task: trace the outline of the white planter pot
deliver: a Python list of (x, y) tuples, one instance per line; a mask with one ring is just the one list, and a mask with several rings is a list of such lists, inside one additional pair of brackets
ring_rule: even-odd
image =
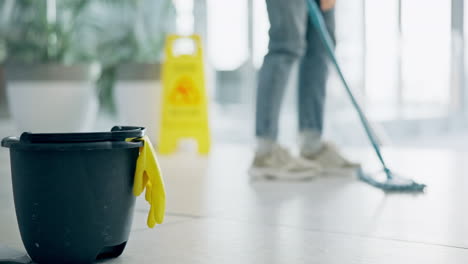
[(146, 127), (146, 134), (154, 144), (157, 142), (161, 111), (161, 103), (162, 85), (159, 76), (159, 65), (124, 65), (119, 68), (118, 73), (118, 79), (116, 83), (114, 97), (116, 105), (118, 117), (121, 124), (133, 126), (141, 126)]
[(7, 67), (6, 75), (7, 83), (7, 98), (10, 113), (19, 131), (22, 132), (26, 131), (38, 133), (57, 132), (78, 132), (91, 131), (93, 128), (98, 109), (98, 103), (96, 95), (94, 78), (89, 66), (36, 65), (29, 65), (27, 66), (21, 66)]
[(0, 118), (1, 118), (6, 115), (7, 111), (6, 102), (6, 88), (3, 71), (3, 67), (1, 65), (0, 67)]

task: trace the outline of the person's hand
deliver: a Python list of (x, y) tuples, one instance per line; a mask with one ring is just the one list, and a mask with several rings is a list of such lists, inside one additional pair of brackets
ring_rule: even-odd
[(336, 4), (336, 0), (320, 0), (320, 6), (323, 11), (328, 11), (334, 8), (335, 4)]

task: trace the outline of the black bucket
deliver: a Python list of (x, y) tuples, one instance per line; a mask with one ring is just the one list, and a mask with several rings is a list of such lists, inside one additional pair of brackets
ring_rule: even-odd
[(135, 200), (132, 190), (137, 159), (139, 155), (139, 148), (145, 144), (141, 141), (128, 142), (127, 138), (139, 138), (144, 136), (144, 128), (130, 127), (114, 127), (111, 132), (97, 133), (47, 134), (23, 133), (20, 138), (5, 138), (1, 145), (10, 149), (10, 153), (14, 199), (18, 224), (24, 245), (32, 260), (40, 264), (91, 263), (98, 259), (113, 258), (122, 254), (128, 240), (132, 222)]

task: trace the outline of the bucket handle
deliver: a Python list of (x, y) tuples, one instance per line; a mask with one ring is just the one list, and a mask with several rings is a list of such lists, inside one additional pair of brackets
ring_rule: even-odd
[(10, 148), (12, 145), (17, 144), (20, 142), (18, 138), (16, 137), (8, 137), (4, 138), (1, 142), (1, 146), (6, 148)]
[(36, 134), (25, 132), (20, 136), (20, 141), (26, 143), (72, 143), (77, 142), (81, 143), (88, 142), (113, 141), (123, 141), (128, 138), (134, 138), (143, 137), (145, 132), (145, 127), (116, 126), (112, 128), (111, 132), (85, 133), (61, 133)]
[(129, 126), (115, 126), (111, 129), (112, 137), (116, 139), (135, 138), (139, 138), (144, 136), (145, 132), (145, 127)]

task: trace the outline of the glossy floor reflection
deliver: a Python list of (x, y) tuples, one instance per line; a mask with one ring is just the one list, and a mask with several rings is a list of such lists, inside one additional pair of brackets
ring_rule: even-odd
[[(402, 148), (385, 151), (393, 168), (428, 184), (427, 192), (421, 195), (387, 194), (359, 182), (353, 177), (326, 177), (303, 183), (250, 182), (246, 172), (252, 157), (251, 146), (219, 143), (214, 146), (213, 153), (208, 157), (199, 157), (189, 151), (169, 157), (160, 157), (168, 191), (167, 223), (149, 231), (145, 226), (147, 205), (141, 198), (138, 202), (131, 239), (123, 257), (106, 263), (424, 263), (468, 263), (468, 217), (466, 189), (468, 185), (468, 152), (437, 149), (412, 149)], [(0, 245), (23, 251), (15, 219), (7, 149), (0, 149)], [(371, 161), (372, 155), (366, 152), (349, 151), (363, 162)]]

